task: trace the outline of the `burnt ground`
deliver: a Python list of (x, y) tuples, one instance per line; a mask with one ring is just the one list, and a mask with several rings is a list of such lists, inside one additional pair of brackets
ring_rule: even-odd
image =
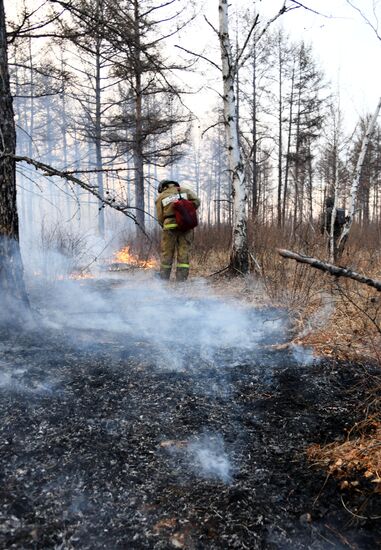
[[(25, 334), (0, 333), (0, 478), (0, 548), (105, 549), (247, 549), (375, 549), (381, 545), (380, 520), (358, 520), (343, 507), (357, 511), (368, 497), (365, 514), (370, 517), (381, 516), (380, 502), (359, 492), (341, 493), (336, 482), (308, 464), (303, 451), (310, 443), (328, 442), (340, 437), (363, 414), (359, 405), (365, 396), (362, 381), (368, 369), (364, 366), (313, 361), (306, 355), (307, 364), (291, 351), (273, 351), (265, 346), (289, 335), (275, 323), (273, 333), (257, 334), (256, 348), (241, 354), (227, 345), (208, 354), (198, 340), (186, 346), (179, 336), (182, 327), (176, 323), (172, 334), (158, 347), (140, 327), (139, 333), (91, 328), (84, 326), (50, 328)], [(280, 317), (275, 309), (244, 313), (258, 327)], [(216, 304), (199, 298), (187, 305), (200, 308), (200, 320)], [(182, 359), (180, 368), (163, 360), (163, 347)], [(134, 325), (134, 312), (128, 311), (129, 322)]]

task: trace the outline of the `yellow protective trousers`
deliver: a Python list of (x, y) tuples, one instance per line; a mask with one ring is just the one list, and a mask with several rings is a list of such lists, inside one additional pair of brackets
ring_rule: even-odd
[(189, 270), (189, 256), (190, 250), (193, 240), (193, 230), (184, 232), (174, 228), (166, 228), (164, 226), (161, 239), (161, 263), (160, 274), (162, 279), (169, 280), (173, 263), (177, 251), (176, 274), (176, 281), (184, 281), (188, 278)]

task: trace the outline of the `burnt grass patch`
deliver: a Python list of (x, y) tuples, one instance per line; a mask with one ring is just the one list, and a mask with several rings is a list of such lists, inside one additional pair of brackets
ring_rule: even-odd
[[(46, 330), (42, 333), (0, 333), (0, 442), (0, 548), (158, 549), (175, 548), (202, 549), (303, 549), (353, 548), (372, 549), (380, 546), (379, 520), (359, 520), (345, 510), (338, 484), (307, 463), (304, 450), (311, 443), (325, 443), (341, 437), (362, 414), (359, 405), (364, 398), (365, 366), (320, 361), (309, 365), (297, 364), (289, 351), (265, 351), (253, 360), (231, 365), (231, 357), (220, 368), (190, 353), (181, 370), (157, 368), (157, 349), (121, 334), (79, 330), (72, 335)], [(347, 508), (356, 511), (364, 504), (364, 493), (353, 491), (343, 495)], [(381, 516), (380, 503), (369, 496), (365, 513), (370, 517)]]

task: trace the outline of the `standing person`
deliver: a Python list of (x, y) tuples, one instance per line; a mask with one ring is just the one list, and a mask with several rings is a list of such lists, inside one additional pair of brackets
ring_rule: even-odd
[[(322, 213), (320, 225), (321, 233), (330, 236), (331, 230), (332, 217), (334, 206), (334, 197), (328, 196), (325, 201), (324, 209)], [(334, 256), (336, 256), (337, 242), (341, 234), (346, 221), (345, 212), (344, 208), (336, 208), (336, 213), (334, 223), (334, 232), (333, 236), (334, 242)], [(328, 251), (330, 248), (330, 244), (328, 240)]]
[(184, 231), (179, 229), (177, 224), (173, 205), (180, 197), (192, 202), (196, 209), (200, 206), (200, 200), (190, 189), (180, 186), (178, 182), (171, 180), (163, 180), (159, 183), (158, 190), (159, 195), (156, 200), (156, 208), (158, 221), (162, 228), (161, 247), (161, 258), (160, 277), (165, 280), (169, 280), (172, 266), (177, 251), (176, 278), (177, 281), (186, 281), (189, 274), (189, 254), (193, 238), (193, 230)]

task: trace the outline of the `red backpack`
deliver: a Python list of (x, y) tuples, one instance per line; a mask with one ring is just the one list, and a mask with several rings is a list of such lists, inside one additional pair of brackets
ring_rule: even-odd
[(192, 229), (198, 225), (198, 222), (196, 209), (192, 201), (182, 198), (182, 197), (179, 191), (179, 198), (173, 204), (173, 208), (175, 215), (177, 226), (180, 231), (188, 231)]

